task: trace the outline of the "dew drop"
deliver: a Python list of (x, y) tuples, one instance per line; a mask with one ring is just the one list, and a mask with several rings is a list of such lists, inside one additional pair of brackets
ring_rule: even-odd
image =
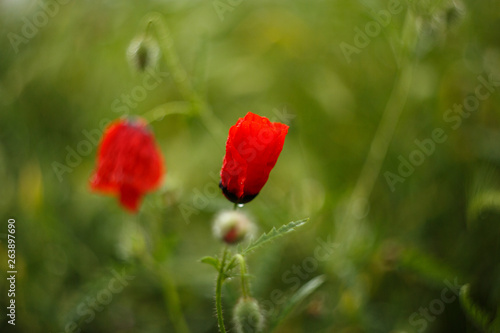
[(244, 207), (244, 204), (242, 203), (240, 203), (236, 205), (240, 208)]

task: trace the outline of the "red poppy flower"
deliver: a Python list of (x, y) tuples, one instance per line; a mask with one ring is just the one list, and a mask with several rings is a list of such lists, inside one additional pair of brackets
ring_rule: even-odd
[(271, 170), (275, 165), (284, 144), (285, 137), (288, 131), (289, 126), (279, 123), (271, 123), (268, 119), (249, 112), (244, 118), (240, 118), (236, 124), (230, 128), (228, 138), (226, 144), (226, 153), (224, 157), (221, 173), (221, 178), (220, 187), (228, 200), (235, 203), (246, 203), (255, 198), (267, 181)]
[(106, 129), (100, 143), (96, 170), (90, 181), (91, 188), (97, 191), (119, 195), (121, 205), (132, 212), (137, 212), (142, 197), (145, 193), (154, 189), (160, 184), (164, 168), (161, 154), (156, 145), (153, 136), (144, 120), (119, 120), (109, 125)]

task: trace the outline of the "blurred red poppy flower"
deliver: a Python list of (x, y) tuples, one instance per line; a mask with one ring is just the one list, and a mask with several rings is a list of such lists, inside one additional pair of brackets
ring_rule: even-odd
[(277, 122), (273, 123), (266, 118), (249, 112), (244, 118), (240, 118), (235, 125), (230, 128), (228, 138), (226, 144), (226, 153), (224, 157), (222, 166), (220, 187), (227, 199), (234, 203), (247, 203), (257, 196), (268, 179), (270, 172), (276, 163), (284, 144), (285, 137), (288, 131), (288, 126)]
[(96, 191), (118, 195), (121, 205), (133, 213), (137, 211), (143, 195), (159, 186), (164, 170), (163, 160), (160, 152), (155, 143), (154, 137), (144, 120), (119, 120), (114, 122), (107, 127), (100, 142), (96, 169), (90, 180), (90, 187)]

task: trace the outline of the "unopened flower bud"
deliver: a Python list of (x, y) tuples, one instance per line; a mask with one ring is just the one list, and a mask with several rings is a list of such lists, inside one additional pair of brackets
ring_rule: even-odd
[(236, 330), (237, 333), (255, 333), (262, 332), (264, 327), (264, 317), (261, 311), (258, 302), (254, 299), (249, 297), (245, 298), (240, 298), (233, 311), (233, 319)]
[(133, 39), (130, 44), (127, 50), (127, 57), (131, 65), (136, 69), (140, 71), (144, 71), (147, 67), (155, 67), (158, 61), (160, 50), (157, 42), (154, 38), (142, 35)]
[(213, 233), (215, 237), (229, 244), (233, 244), (237, 243), (241, 241), (247, 237), (252, 235), (255, 228), (254, 224), (250, 220), (246, 215), (237, 211), (224, 211), (219, 213), (215, 219), (213, 226)]

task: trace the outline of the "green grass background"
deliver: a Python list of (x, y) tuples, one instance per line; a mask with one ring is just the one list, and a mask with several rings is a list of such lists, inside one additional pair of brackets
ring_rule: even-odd
[[(372, 11), (386, 10), (390, 2), (374, 0), (220, 1), (231, 8), (220, 17), (214, 7), (215, 1), (68, 1), (15, 51), (8, 33), (22, 34), (23, 27), (40, 13), (42, 1), (1, 0), (0, 5), (0, 155), (1, 277), (7, 276), (7, 219), (16, 219), (16, 327), (9, 325), (4, 314), (8, 303), (6, 278), (0, 279), (0, 332), (174, 332), (169, 296), (176, 295), (191, 332), (217, 332), (214, 304), (215, 270), (197, 261), (203, 256), (220, 254), (221, 245), (211, 234), (211, 221), (217, 212), (232, 206), (216, 188), (228, 128), (249, 111), (271, 118), (286, 112), (290, 129), (279, 160), (261, 194), (242, 209), (254, 219), (261, 233), (290, 221), (310, 217), (310, 221), (299, 230), (248, 256), (253, 296), (264, 305), (276, 289), (284, 294), (273, 304), (278, 312), (297, 286), (287, 279), (293, 277), (302, 284), (323, 273), (327, 281), (295, 310), (275, 332), (477, 332), (456, 298), (424, 325), (410, 321), (412, 314), (440, 299), (446, 280), (471, 284), (471, 299), (493, 319), (500, 301), (500, 86), (454, 130), (442, 119), (446, 111), (475, 93), (479, 76), (500, 78), (500, 2), (492, 0), (463, 2), (457, 15), (451, 1), (401, 1), (402, 11), (348, 62), (340, 47), (341, 43), (355, 44), (356, 31), (375, 19)], [(54, 171), (54, 162), (66, 164), (67, 148), (76, 149), (85, 138), (84, 131), (102, 131), (101, 122), (125, 115), (112, 109), (113, 102), (142, 84), (144, 77), (128, 64), (125, 52), (131, 40), (142, 32), (141, 20), (152, 11), (161, 13), (170, 29), (180, 61), (196, 90), (210, 105), (216, 124), (208, 123), (203, 117), (176, 114), (151, 123), (168, 168), (162, 188), (147, 196), (138, 215), (126, 214), (114, 199), (89, 192), (88, 178), (94, 167), (96, 146), (59, 179)], [(376, 134), (391, 138), (369, 196), (354, 217), (345, 212)], [(448, 138), (392, 192), (383, 173), (398, 173), (399, 155), (407, 159), (417, 147), (413, 141), (430, 138), (434, 129), (442, 127)], [(143, 115), (159, 105), (184, 99), (170, 74), (135, 107), (128, 110), (129, 115)], [(413, 69), (406, 98), (396, 95), (402, 111), (394, 131), (376, 133), (392, 92), (405, 68)], [(135, 277), (90, 319), (78, 312), (113, 279), (113, 270)], [(293, 273), (293, 269), (314, 258), (319, 238), (339, 245), (334, 253), (310, 272)], [(225, 284), (223, 302), (228, 328), (232, 309), (239, 295), (238, 278)], [(414, 16), (416, 43), (405, 32), (409, 12)], [(153, 253), (153, 266), (140, 256), (144, 251)], [(181, 213), (186, 206), (195, 209), (188, 218)], [(171, 73), (161, 60), (156, 70)], [(168, 288), (164, 277), (170, 278), (176, 292)]]

